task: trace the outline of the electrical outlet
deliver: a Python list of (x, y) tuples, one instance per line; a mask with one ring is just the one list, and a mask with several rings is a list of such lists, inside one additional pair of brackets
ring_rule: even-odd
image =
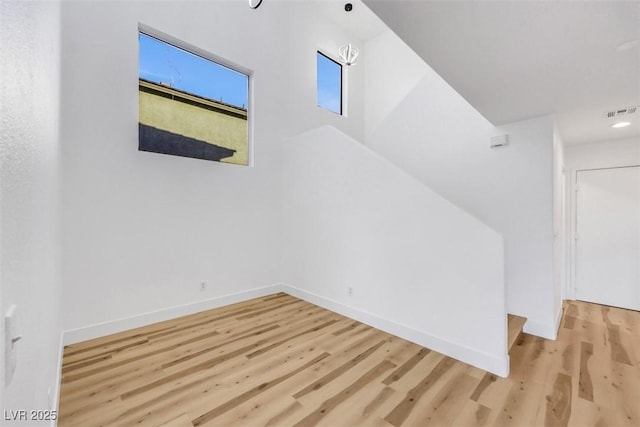
[(200, 291), (205, 291), (207, 289), (207, 285), (206, 281), (202, 281), (200, 284)]
[(348, 287), (348, 293), (349, 297), (353, 296), (353, 289), (352, 287)]

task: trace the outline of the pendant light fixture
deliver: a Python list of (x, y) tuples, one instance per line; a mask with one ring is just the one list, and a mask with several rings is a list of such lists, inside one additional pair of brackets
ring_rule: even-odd
[[(351, 42), (346, 45), (341, 46), (338, 50), (339, 59), (343, 64), (348, 66), (355, 65), (357, 58), (359, 54), (359, 50), (351, 45)], [(344, 7), (345, 12), (351, 12), (353, 9), (353, 5), (350, 3), (346, 3)]]

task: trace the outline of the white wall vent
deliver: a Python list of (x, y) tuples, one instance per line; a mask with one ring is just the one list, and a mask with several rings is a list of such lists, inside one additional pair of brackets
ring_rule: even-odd
[(503, 147), (509, 144), (509, 136), (510, 135), (506, 134), (504, 135), (500, 135), (491, 137), (490, 140), (490, 147), (492, 148), (496, 148)]
[(632, 107), (617, 109), (619, 110), (609, 111), (604, 114), (604, 118), (612, 118), (625, 115), (633, 114), (637, 112), (638, 108), (640, 108), (640, 106), (630, 106)]

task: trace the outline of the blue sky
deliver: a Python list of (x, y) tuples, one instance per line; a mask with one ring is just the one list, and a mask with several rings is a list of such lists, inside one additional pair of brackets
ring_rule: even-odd
[(139, 37), (139, 77), (158, 83), (168, 83), (173, 87), (187, 92), (243, 108), (248, 105), (248, 77), (245, 75), (151, 37), (140, 32)]
[(341, 114), (341, 66), (337, 63), (321, 54), (317, 53), (317, 102), (318, 106), (325, 108), (338, 114)]

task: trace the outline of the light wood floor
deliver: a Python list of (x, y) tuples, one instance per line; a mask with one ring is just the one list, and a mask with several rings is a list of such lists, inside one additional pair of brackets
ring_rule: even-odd
[(298, 426), (316, 425), (339, 426), (451, 426), (509, 425), (640, 426), (640, 313), (579, 302), (567, 302), (558, 340), (553, 342), (523, 334), (512, 351), (511, 376), (506, 380), (282, 293), (66, 347), (64, 354), (59, 426), (137, 425)]

